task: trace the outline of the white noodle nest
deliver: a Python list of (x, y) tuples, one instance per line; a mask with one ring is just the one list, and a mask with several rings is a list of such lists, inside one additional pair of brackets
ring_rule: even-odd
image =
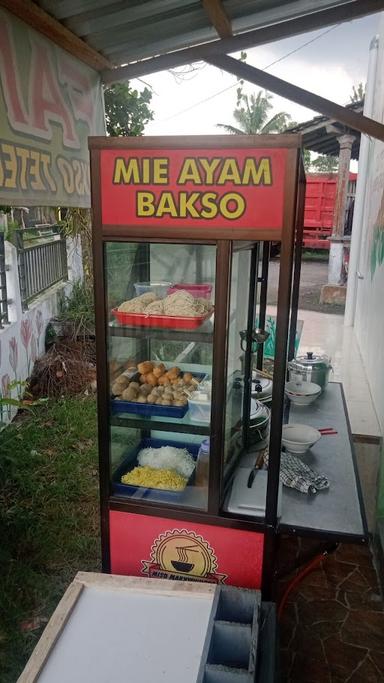
[(195, 462), (193, 458), (185, 448), (184, 449), (168, 446), (164, 446), (159, 448), (145, 448), (141, 450), (138, 455), (138, 464), (141, 466), (148, 466), (157, 469), (170, 469), (175, 471), (188, 480), (195, 468)]
[(147, 315), (161, 315), (185, 317), (193, 317), (205, 315), (210, 309), (211, 305), (208, 300), (201, 298), (195, 298), (188, 292), (184, 290), (179, 290), (161, 299), (151, 292), (149, 292), (122, 303), (118, 308), (119, 311), (130, 313), (143, 313)]
[(128, 301), (123, 302), (118, 308), (119, 311), (130, 313), (141, 313), (145, 312), (146, 307), (157, 299), (156, 295), (151, 292), (147, 292)]

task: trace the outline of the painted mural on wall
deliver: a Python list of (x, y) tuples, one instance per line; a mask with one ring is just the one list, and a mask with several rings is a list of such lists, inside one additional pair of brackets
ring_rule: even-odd
[(380, 207), (372, 227), (372, 241), (370, 253), (370, 268), (371, 278), (373, 278), (376, 271), (384, 262), (384, 188), (381, 195)]
[[(9, 330), (2, 330), (0, 338), (0, 398), (20, 397), (24, 390), (24, 382), (31, 373), (35, 361), (44, 352), (45, 344), (45, 332), (49, 321), (55, 309), (55, 301), (53, 297), (48, 297), (38, 308), (27, 311), (20, 323), (11, 326)], [(9, 405), (0, 403), (0, 423), (7, 423), (12, 419), (15, 409)]]

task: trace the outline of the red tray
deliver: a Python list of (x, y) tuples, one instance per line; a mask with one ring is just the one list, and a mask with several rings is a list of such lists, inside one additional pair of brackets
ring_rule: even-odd
[(207, 313), (201, 316), (187, 317), (156, 315), (150, 315), (135, 313), (126, 313), (114, 308), (111, 312), (121, 325), (124, 325), (136, 327), (151, 327), (173, 329), (195, 329), (201, 326), (213, 313), (213, 309)]

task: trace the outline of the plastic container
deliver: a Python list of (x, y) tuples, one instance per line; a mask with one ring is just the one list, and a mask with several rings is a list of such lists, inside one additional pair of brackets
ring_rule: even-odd
[(127, 313), (116, 309), (112, 309), (111, 313), (118, 321), (122, 325), (133, 327), (151, 327), (156, 328), (181, 330), (188, 329), (195, 329), (201, 326), (213, 314), (213, 309), (207, 313), (201, 316), (186, 317), (178, 316), (152, 315), (133, 313)]
[[(208, 423), (210, 422), (211, 410), (211, 400), (201, 400), (197, 397), (193, 399), (188, 399), (189, 411), (189, 416), (192, 421)], [(201, 392), (195, 392), (196, 395)]]
[(175, 284), (168, 289), (168, 294), (171, 294), (181, 290), (187, 291), (189, 293), (195, 298), (201, 298), (209, 300), (211, 299), (212, 285), (208, 284), (195, 284), (181, 283), (179, 284)]
[[(126, 458), (113, 474), (112, 481), (112, 489), (113, 493), (120, 495), (132, 496), (139, 491), (143, 495), (140, 497), (150, 496), (152, 492), (156, 491), (156, 498), (162, 498), (166, 501), (180, 498), (183, 494), (185, 489), (181, 491), (158, 489), (125, 484), (121, 482), (121, 477), (132, 470), (137, 466), (137, 457), (140, 450), (147, 447), (158, 448), (167, 445), (171, 445), (177, 448), (186, 448), (195, 460), (199, 450), (199, 446), (193, 443), (177, 442), (146, 438), (141, 441), (133, 450), (128, 453)], [(188, 486), (194, 483), (195, 475), (194, 471), (185, 486)]]
[(169, 288), (173, 285), (171, 282), (162, 282), (152, 282), (134, 283), (136, 294), (138, 296), (148, 292), (151, 292), (160, 298), (166, 298)]
[(200, 446), (197, 458), (195, 480), (196, 485), (201, 487), (208, 486), (209, 478), (209, 464), (210, 442), (209, 438), (203, 441)]

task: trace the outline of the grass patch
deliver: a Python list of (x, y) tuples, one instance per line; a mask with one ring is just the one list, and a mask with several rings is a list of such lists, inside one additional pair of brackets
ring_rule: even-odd
[(303, 250), (302, 255), (302, 260), (305, 261), (319, 261), (328, 262), (329, 258), (329, 251), (327, 250)]
[[(78, 570), (100, 570), (99, 514), (96, 404), (93, 396), (52, 401), (34, 409), (32, 413), (25, 413), (0, 433), (0, 562), (2, 569), (0, 596), (0, 667), (2, 683), (14, 683), (41, 634), (43, 628), (66, 588)], [(32, 617), (44, 622), (40, 629), (23, 632), (21, 624)]]

